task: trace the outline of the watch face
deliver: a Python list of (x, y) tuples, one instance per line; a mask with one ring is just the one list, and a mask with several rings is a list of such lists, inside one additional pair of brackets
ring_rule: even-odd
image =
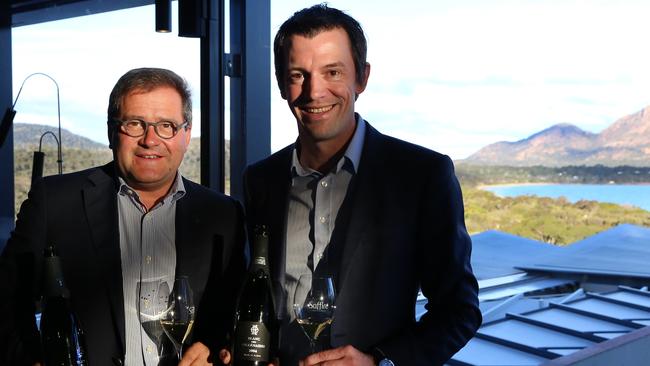
[(395, 366), (393, 362), (389, 359), (388, 358), (384, 358), (379, 362), (378, 366)]

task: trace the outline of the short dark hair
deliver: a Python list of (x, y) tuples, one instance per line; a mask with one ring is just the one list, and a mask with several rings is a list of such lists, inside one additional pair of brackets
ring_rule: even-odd
[(183, 112), (183, 122), (187, 122), (191, 127), (192, 119), (192, 111), (191, 92), (187, 82), (181, 77), (172, 71), (160, 68), (139, 68), (128, 71), (120, 78), (115, 85), (110, 95), (108, 108), (107, 119), (110, 129), (113, 121), (120, 118), (122, 105), (124, 98), (130, 93), (137, 90), (147, 92), (159, 87), (170, 87), (176, 90), (181, 97)]
[(279, 86), (283, 85), (282, 80), (284, 71), (283, 67), (287, 63), (285, 49), (290, 46), (290, 38), (294, 35), (299, 35), (311, 38), (324, 31), (341, 28), (346, 32), (350, 40), (351, 50), (355, 66), (356, 79), (360, 84), (364, 84), (367, 52), (367, 42), (362, 28), (359, 22), (339, 9), (329, 7), (326, 3), (322, 3), (301, 10), (297, 12), (282, 24), (275, 37), (274, 42), (275, 72)]

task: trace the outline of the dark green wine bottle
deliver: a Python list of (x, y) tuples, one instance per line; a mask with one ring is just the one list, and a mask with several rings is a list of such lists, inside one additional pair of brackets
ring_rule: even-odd
[(237, 366), (264, 366), (269, 364), (274, 356), (277, 339), (277, 320), (275, 310), (275, 305), (269, 272), (268, 261), (268, 244), (269, 240), (268, 231), (265, 226), (256, 226), (253, 241), (253, 255), (250, 267), (239, 296), (236, 310), (233, 352), (233, 363)]
[(54, 246), (51, 245), (44, 250), (43, 279), (43, 308), (40, 325), (41, 338), (43, 347), (43, 360), (45, 366), (87, 366), (88, 364), (83, 333), (74, 314), (71, 309), (69, 300), (70, 294), (65, 284), (61, 261)]

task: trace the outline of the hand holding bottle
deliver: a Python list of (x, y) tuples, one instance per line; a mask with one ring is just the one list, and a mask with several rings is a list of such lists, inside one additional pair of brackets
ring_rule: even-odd
[[(231, 353), (226, 349), (222, 349), (219, 353), (219, 357), (222, 363), (226, 365), (230, 365), (232, 360)], [(280, 360), (274, 359), (273, 363), (269, 363), (268, 366), (279, 366), (279, 361)], [(183, 365), (181, 366), (185, 366), (187, 365)]]
[(178, 366), (193, 366), (214, 365), (207, 361), (210, 354), (209, 348), (200, 342), (196, 342), (193, 344), (183, 352), (183, 356)]
[(323, 363), (336, 361), (342, 364), (350, 364), (358, 366), (375, 366), (375, 361), (373, 357), (360, 351), (351, 345), (330, 349), (313, 354), (300, 361), (298, 366), (309, 366), (323, 364)]

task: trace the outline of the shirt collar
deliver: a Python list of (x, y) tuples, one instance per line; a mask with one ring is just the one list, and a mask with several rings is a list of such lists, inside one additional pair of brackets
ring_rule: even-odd
[[(175, 180), (170, 190), (161, 203), (170, 202), (174, 202), (178, 200), (183, 197), (186, 193), (182, 177), (178, 170), (176, 174)], [(120, 176), (118, 176), (119, 184), (119, 188), (118, 192), (122, 195), (126, 195), (134, 199), (138, 202), (140, 202), (139, 196), (135, 190), (127, 184), (125, 180)]]
[[(347, 169), (354, 174), (358, 170), (365, 137), (366, 123), (360, 115), (355, 113), (356, 119), (356, 127), (352, 138), (342, 158), (340, 159), (335, 168), (334, 173), (338, 173), (342, 169)], [(293, 148), (291, 171), (292, 176), (303, 176), (314, 175), (321, 176), (322, 174), (312, 169), (303, 167), (300, 163), (297, 153), (296, 147)], [(294, 145), (298, 147), (298, 142)]]
[(346, 151), (344, 156), (348, 158), (351, 162), (353, 166), (354, 172), (358, 171), (360, 160), (365, 139), (366, 123), (363, 119), (359, 114), (355, 114), (357, 121), (357, 127), (350, 143)]

